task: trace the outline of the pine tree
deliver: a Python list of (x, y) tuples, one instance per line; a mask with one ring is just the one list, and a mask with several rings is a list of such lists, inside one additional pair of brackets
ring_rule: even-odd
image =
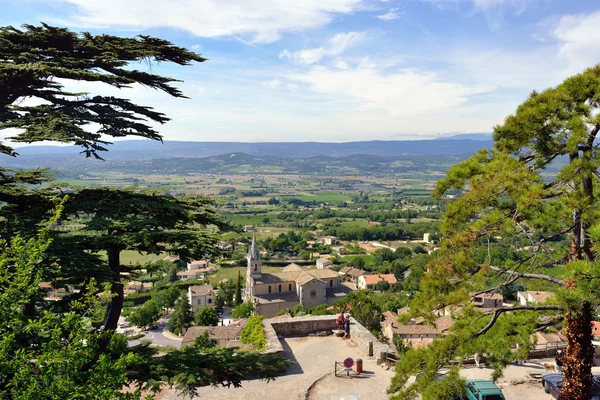
[(235, 297), (234, 302), (235, 300), (235, 306), (236, 306), (240, 305), (243, 301), (242, 297), (241, 284), (241, 274), (238, 270), (238, 275), (236, 285)]
[(183, 294), (180, 298), (175, 304), (175, 307), (168, 324), (168, 327), (170, 331), (178, 335), (182, 334), (184, 328), (188, 328), (191, 324), (193, 320), (193, 316), (191, 306), (188, 299), (187, 295)]
[[(494, 128), (495, 146), (490, 150), (482, 150), (467, 160), (452, 167), (438, 184), (435, 194), (440, 198), (451, 189), (461, 191), (457, 199), (447, 205), (442, 224), (444, 239), (440, 257), (429, 264), (420, 286), (422, 291), (410, 305), (415, 314), (432, 318), (432, 312), (448, 306), (464, 307), (453, 327), (453, 332), (424, 350), (408, 351), (399, 366), (390, 392), (398, 392), (397, 398), (407, 398), (419, 391), (426, 400), (440, 392), (437, 382), (430, 386), (432, 374), (446, 362), (464, 358), (476, 352), (491, 354), (488, 361), (496, 368), (495, 376), (499, 376), (504, 365), (517, 358), (525, 358), (530, 345), (530, 335), (536, 330), (565, 321), (568, 344), (564, 361), (564, 383), (558, 399), (590, 399), (592, 380), (591, 370), (594, 354), (591, 326), (592, 314), (600, 298), (600, 263), (598, 259), (600, 240), (600, 199), (598, 195), (600, 155), (596, 142), (600, 124), (600, 65), (567, 79), (563, 84), (540, 93), (534, 92), (503, 124)], [(473, 294), (500, 292), (510, 285), (534, 280), (555, 292), (555, 298), (548, 303), (500, 307), (483, 314), (469, 306)], [(490, 252), (496, 244), (512, 246), (522, 242), (528, 246), (517, 252), (518, 259), (507, 259), (498, 264)], [(405, 387), (408, 376), (418, 370), (424, 372), (415, 384)], [(483, 247), (488, 255), (482, 263), (476, 256), (476, 250)], [(519, 351), (512, 350), (518, 343)]]

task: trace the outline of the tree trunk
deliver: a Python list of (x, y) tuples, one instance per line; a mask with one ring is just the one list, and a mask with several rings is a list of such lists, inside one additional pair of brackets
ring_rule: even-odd
[(112, 248), (108, 250), (108, 264), (113, 276), (113, 282), (111, 288), (111, 301), (108, 306), (104, 324), (105, 330), (115, 330), (118, 325), (118, 321), (123, 307), (124, 297), (123, 285), (120, 281), (120, 250), (117, 248)]
[(586, 301), (580, 313), (569, 313), (566, 317), (566, 334), (568, 345), (566, 352), (563, 358), (564, 385), (559, 394), (558, 400), (590, 400), (592, 395), (591, 389), (593, 384), (592, 368), (594, 360), (595, 349), (592, 343), (592, 304)]

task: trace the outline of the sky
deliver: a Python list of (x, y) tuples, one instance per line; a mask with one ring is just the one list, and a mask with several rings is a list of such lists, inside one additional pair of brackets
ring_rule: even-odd
[[(202, 54), (208, 61), (184, 67), (163, 64), (152, 66), (153, 72), (184, 80), (179, 86), (190, 99), (174, 99), (164, 93), (136, 86), (119, 91), (97, 84), (67, 83), (67, 87), (102, 94), (113, 93), (164, 112), (173, 120), (158, 128), (166, 140), (270, 142), (275, 141), (343, 141), (424, 139), (463, 133), (491, 132), (494, 125), (502, 123), (533, 90), (543, 90), (600, 62), (600, 2), (595, 0), (0, 0), (0, 26), (42, 22), (96, 34), (103, 33), (121, 36), (152, 35)], [(133, 67), (148, 71), (148, 64), (139, 64)]]

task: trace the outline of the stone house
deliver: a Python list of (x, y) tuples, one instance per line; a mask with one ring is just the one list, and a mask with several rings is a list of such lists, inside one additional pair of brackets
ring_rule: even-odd
[(517, 295), (517, 299), (521, 305), (534, 304), (539, 303), (543, 303), (550, 298), (554, 296), (554, 292), (540, 291), (520, 291)]
[(209, 338), (215, 341), (217, 346), (222, 347), (245, 347), (240, 340), (242, 330), (247, 323), (247, 319), (234, 320), (230, 325), (224, 326), (194, 326), (187, 329), (182, 341), (182, 346), (193, 344), (196, 338), (208, 331)]
[(199, 309), (199, 308), (207, 306), (215, 307), (214, 301), (215, 293), (212, 285), (208, 284), (206, 285), (202, 285), (190, 286), (188, 289), (188, 299), (192, 308), (192, 312), (195, 314)]
[(202, 269), (191, 269), (193, 270), (180, 271), (176, 274), (178, 279), (184, 281), (186, 280), (203, 279), (206, 272), (206, 270)]
[[(398, 322), (398, 314), (389, 311), (383, 313), (382, 332), (391, 342), (395, 334), (401, 337), (405, 343), (410, 344), (414, 347), (423, 347), (427, 346), (436, 338), (442, 335), (446, 335), (452, 325), (453, 321), (450, 316), (439, 317), (434, 321), (434, 325), (426, 324), (424, 318), (416, 318), (412, 319), (406, 324), (402, 324)], [(403, 310), (398, 311), (403, 312)]]
[(316, 267), (319, 269), (323, 269), (328, 268), (334, 265), (334, 263), (330, 260), (327, 258), (323, 257), (316, 260)]
[(127, 285), (127, 290), (131, 293), (143, 293), (147, 292), (151, 290), (153, 286), (153, 282), (148, 282), (130, 281)]
[(393, 274), (378, 274), (376, 275), (363, 275), (358, 277), (357, 281), (357, 285), (359, 289), (369, 289), (374, 290), (377, 283), (384, 280), (387, 281), (390, 286), (396, 285), (397, 280)]
[(480, 294), (472, 297), (472, 302), (475, 307), (482, 308), (501, 308), (504, 302), (504, 299), (502, 295), (498, 293), (483, 293), (485, 294)]
[(340, 276), (350, 281), (355, 282), (357, 281), (360, 276), (367, 275), (368, 273), (363, 270), (354, 268), (352, 267), (342, 267), (338, 272)]

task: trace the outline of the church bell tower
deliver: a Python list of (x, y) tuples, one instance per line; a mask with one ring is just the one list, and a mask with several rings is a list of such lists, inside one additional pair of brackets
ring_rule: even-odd
[(261, 269), (262, 264), (260, 252), (256, 241), (256, 237), (254, 233), (253, 237), (252, 242), (249, 249), (248, 258), (248, 274), (254, 278), (260, 278), (262, 274)]

